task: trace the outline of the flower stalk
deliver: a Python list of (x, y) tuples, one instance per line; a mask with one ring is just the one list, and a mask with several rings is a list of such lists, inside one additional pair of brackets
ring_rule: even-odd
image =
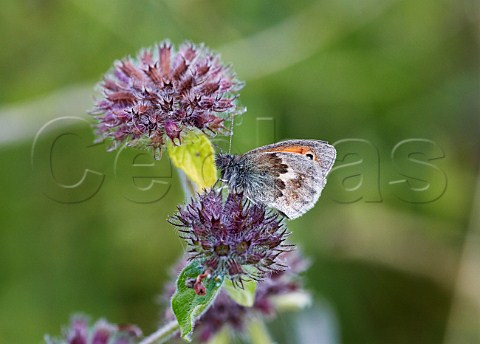
[(159, 344), (164, 343), (177, 333), (179, 332), (180, 328), (178, 323), (176, 320), (172, 320), (141, 341), (140, 340), (139, 344)]

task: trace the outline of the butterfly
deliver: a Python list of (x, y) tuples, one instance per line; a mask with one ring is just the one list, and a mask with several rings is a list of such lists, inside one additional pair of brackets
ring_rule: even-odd
[(242, 193), (253, 203), (262, 204), (278, 210), (290, 219), (298, 218), (313, 207), (319, 198), (326, 183), (326, 178), (336, 160), (336, 149), (325, 141), (299, 139), (284, 141), (256, 148), (242, 155), (218, 154), (215, 160), (217, 167), (220, 171), (220, 179), (227, 185), (231, 192)]

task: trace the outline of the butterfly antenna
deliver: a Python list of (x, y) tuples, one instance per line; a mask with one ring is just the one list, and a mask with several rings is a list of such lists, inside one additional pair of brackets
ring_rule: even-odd
[(232, 111), (231, 116), (231, 125), (230, 132), (229, 145), (228, 154), (231, 154), (232, 143), (233, 137), (234, 121), (234, 115)]

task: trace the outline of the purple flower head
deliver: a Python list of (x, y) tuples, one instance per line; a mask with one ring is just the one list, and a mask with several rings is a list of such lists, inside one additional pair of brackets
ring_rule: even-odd
[[(221, 291), (210, 308), (205, 312), (195, 325), (195, 332), (200, 343), (206, 343), (226, 325), (235, 332), (239, 334), (245, 333), (245, 328), (251, 318), (266, 317), (271, 320), (280, 311), (278, 301), (283, 297), (287, 298), (293, 296), (303, 295), (308, 298), (309, 294), (303, 289), (302, 280), (300, 274), (308, 268), (309, 262), (300, 254), (298, 250), (282, 253), (279, 257), (289, 269), (272, 273), (263, 280), (258, 282), (253, 307), (247, 307), (241, 306), (231, 299), (225, 291)], [(166, 286), (164, 295), (162, 298), (163, 304), (167, 304), (175, 290), (175, 285), (172, 283)], [(167, 308), (165, 316), (167, 320), (173, 320), (174, 316), (170, 308)], [(176, 270), (180, 270), (187, 263), (183, 261), (178, 265)], [(175, 277), (178, 275), (178, 271), (173, 271), (171, 276)], [(299, 307), (304, 306), (300, 303)]]
[(142, 334), (140, 329), (136, 326), (128, 325), (121, 326), (111, 324), (102, 319), (98, 320), (94, 325), (90, 327), (87, 318), (83, 316), (75, 315), (72, 319), (68, 328), (63, 328), (63, 337), (59, 339), (55, 339), (48, 336), (45, 337), (46, 344), (131, 344), (136, 343), (138, 338), (140, 338)]
[(102, 96), (97, 101), (93, 112), (98, 120), (97, 131), (101, 139), (110, 138), (113, 142), (112, 150), (116, 148), (117, 144), (124, 142), (137, 146), (152, 146), (156, 150), (162, 148), (166, 136), (176, 143), (181, 143), (181, 131), (196, 129), (213, 134), (223, 130), (223, 121), (231, 115), (241, 114), (245, 110), (237, 105), (238, 92), (243, 86), (229, 67), (221, 63), (220, 57), (203, 46), (186, 42), (176, 51), (167, 40), (151, 48), (141, 50), (135, 58), (128, 57), (116, 62), (113, 68), (98, 86)]
[(285, 244), (288, 233), (282, 217), (277, 214), (267, 212), (264, 206), (250, 203), (240, 194), (229, 193), (227, 197), (223, 197), (221, 191), (212, 189), (199, 195), (188, 204), (179, 208), (178, 214), (171, 218), (170, 222), (180, 228), (181, 237), (188, 243), (189, 260), (197, 260), (205, 266), (205, 270), (215, 276), (227, 276), (237, 284), (242, 285), (242, 278), (261, 280), (267, 274), (282, 271), (285, 267), (278, 258), (281, 253), (292, 249), (292, 245)]

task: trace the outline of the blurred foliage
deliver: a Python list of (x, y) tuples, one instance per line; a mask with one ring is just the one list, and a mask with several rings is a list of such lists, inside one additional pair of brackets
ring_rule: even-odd
[[(334, 142), (348, 138), (366, 139), (374, 147), (372, 159), (366, 159), (361, 169), (364, 176), (378, 175), (375, 201), (338, 202), (342, 183), (332, 176), (317, 206), (302, 218), (289, 224), (293, 238), (313, 259), (307, 285), (331, 310), (340, 343), (441, 343), (453, 333), (472, 342), (479, 338), (474, 325), (454, 319), (451, 312), (458, 293), (457, 276), (464, 258), (461, 254), (468, 230), (475, 230), (471, 216), (480, 211), (473, 201), (479, 161), (479, 40), (478, 3), (473, 0), (387, 0), (221, 1), (205, 0), (97, 1), (5, 0), (0, 11), (0, 64), (2, 68), (0, 87), (0, 123), (3, 131), (21, 139), (5, 141), (0, 145), (0, 343), (38, 343), (45, 333), (57, 333), (72, 312), (80, 311), (118, 323), (137, 323), (149, 334), (159, 322), (161, 311), (156, 302), (173, 264), (181, 254), (183, 245), (165, 219), (183, 199), (177, 175), (166, 156), (156, 164), (147, 153), (127, 150), (107, 154), (103, 145), (93, 145), (92, 129), (84, 123), (67, 123), (39, 134), (31, 160), (34, 135), (23, 136), (23, 132), (36, 132), (53, 117), (78, 116), (92, 122), (85, 113), (92, 106), (93, 86), (110, 67), (113, 61), (168, 37), (177, 44), (186, 39), (217, 49), (247, 83), (239, 100), (249, 109), (235, 128), (233, 151), (238, 153), (285, 138), (317, 138)], [(432, 140), (446, 155), (432, 162), (448, 177), (446, 191), (434, 202), (419, 204), (399, 200), (388, 182), (402, 178), (390, 155), (396, 144), (411, 137)], [(63, 104), (67, 113), (54, 113), (25, 106), (33, 102), (57, 94), (74, 85), (80, 88), (76, 102)], [(294, 317), (284, 316), (270, 326), (278, 343), (294, 343)], [(84, 194), (73, 194), (55, 184), (73, 185), (81, 179), (85, 168), (101, 173)], [(138, 191), (149, 186), (153, 176), (163, 181), (153, 193)], [(216, 143), (225, 148), (229, 146), (219, 138)], [(345, 155), (343, 163), (356, 161)], [(133, 162), (151, 166), (132, 167)], [(467, 319), (480, 315), (476, 309)], [(103, 180), (97, 192), (89, 194)]]

